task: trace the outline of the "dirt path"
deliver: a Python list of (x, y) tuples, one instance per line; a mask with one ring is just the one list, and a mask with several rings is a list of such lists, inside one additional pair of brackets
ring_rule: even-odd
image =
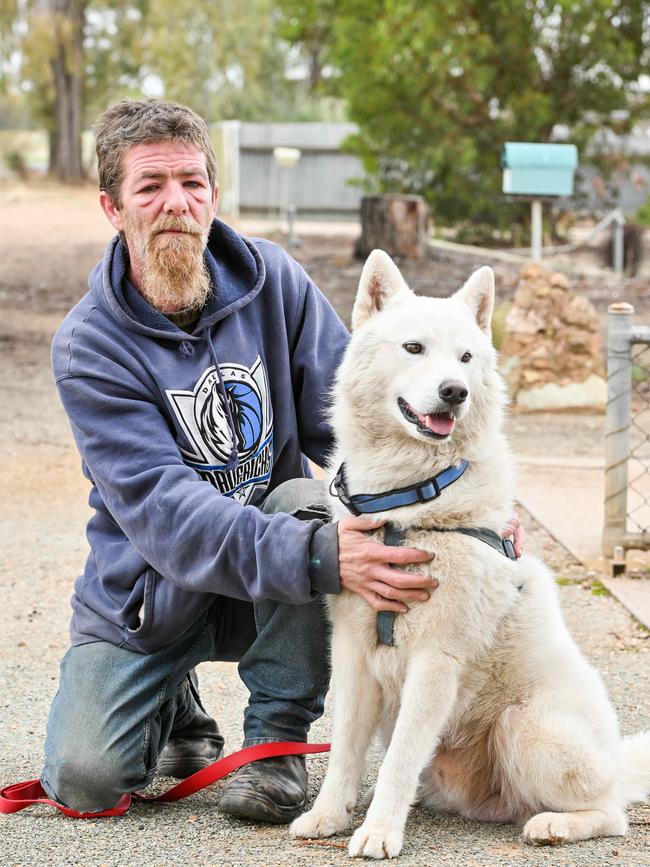
[[(66, 203), (55, 193), (45, 205), (41, 198), (21, 199), (11, 217), (0, 206), (0, 357), (3, 373), (0, 383), (0, 447), (3, 457), (0, 478), (0, 571), (4, 593), (1, 612), (2, 642), (0, 676), (0, 784), (31, 778), (40, 772), (45, 721), (57, 681), (58, 662), (67, 648), (68, 598), (86, 553), (87, 486), (80, 474), (79, 460), (49, 372), (49, 341), (66, 308), (82, 293), (87, 271), (103, 247), (103, 226), (87, 213), (91, 197), (84, 191)], [(342, 839), (316, 844), (290, 842), (285, 829), (243, 825), (220, 816), (215, 809), (220, 791), (216, 788), (170, 808), (137, 805), (125, 819), (75, 822), (36, 808), (1, 820), (0, 863), (4, 865), (173, 865), (186, 863), (236, 865), (334, 865), (347, 863)], [(627, 733), (648, 725), (650, 716), (649, 637), (615, 601), (603, 593), (594, 574), (586, 572), (526, 514), (529, 550), (541, 555), (558, 571), (560, 596), (570, 627), (591, 661), (601, 670)], [(650, 865), (649, 808), (632, 809), (629, 837), (595, 841), (561, 849), (539, 850), (522, 846), (516, 827), (496, 825), (489, 826), (415, 809), (400, 864), (409, 865)], [(509, 425), (517, 449), (530, 453), (565, 448), (591, 455), (601, 448), (602, 419), (596, 416), (513, 418)], [(311, 239), (299, 253), (344, 316), (349, 309), (359, 266), (349, 260), (349, 239)], [(225, 730), (228, 751), (238, 748), (245, 695), (233, 664), (202, 665), (202, 696)], [(436, 291), (446, 292), (464, 278), (457, 266), (437, 270)], [(326, 762), (318, 758), (311, 762), (313, 792), (317, 791)], [(328, 715), (314, 729), (313, 739), (328, 739)], [(339, 245), (339, 259), (331, 250)]]

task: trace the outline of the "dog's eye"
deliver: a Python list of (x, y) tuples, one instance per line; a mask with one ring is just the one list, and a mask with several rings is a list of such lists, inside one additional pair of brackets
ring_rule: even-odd
[(415, 342), (408, 342), (403, 344), (403, 348), (410, 354), (421, 354), (424, 350), (422, 344)]
[(468, 351), (463, 354), (461, 358), (461, 362), (466, 363), (470, 361), (472, 357), (472, 354)]

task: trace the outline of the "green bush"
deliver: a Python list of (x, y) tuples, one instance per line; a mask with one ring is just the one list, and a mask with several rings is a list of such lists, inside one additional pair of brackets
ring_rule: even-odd
[(2, 156), (6, 165), (11, 172), (16, 175), (22, 180), (26, 180), (28, 176), (28, 169), (26, 161), (23, 155), (20, 151), (12, 149), (4, 152)]
[(635, 218), (636, 222), (643, 226), (650, 227), (650, 197), (644, 204), (640, 206), (636, 213)]

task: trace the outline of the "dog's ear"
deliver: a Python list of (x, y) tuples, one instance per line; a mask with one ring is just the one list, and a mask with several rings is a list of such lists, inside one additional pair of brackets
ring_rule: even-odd
[(454, 296), (468, 305), (472, 311), (480, 328), (491, 338), (491, 323), (494, 304), (495, 288), (495, 278), (493, 270), (488, 266), (483, 266), (473, 273), (462, 288), (456, 292)]
[(355, 330), (369, 318), (384, 308), (387, 302), (394, 296), (401, 292), (411, 292), (404, 280), (397, 266), (388, 254), (382, 250), (376, 248), (369, 255), (362, 271), (358, 290), (352, 314), (352, 329)]

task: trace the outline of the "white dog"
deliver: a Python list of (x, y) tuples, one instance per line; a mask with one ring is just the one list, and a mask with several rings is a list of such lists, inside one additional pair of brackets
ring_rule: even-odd
[[(347, 509), (373, 512), (409, 544), (435, 556), (425, 567), (441, 582), (427, 602), (411, 604), (407, 613), (396, 615), (392, 626), (356, 594), (346, 592), (327, 598), (333, 626), (332, 647), (334, 705), (332, 751), (324, 784), (311, 810), (292, 822), (292, 836), (325, 837), (345, 830), (351, 821), (371, 736), (378, 727), (387, 749), (366, 818), (350, 839), (350, 856), (394, 857), (401, 851), (406, 818), (413, 801), (479, 820), (522, 823), (525, 840), (540, 844), (626, 834), (626, 804), (645, 798), (650, 790), (650, 732), (623, 739), (599, 674), (585, 661), (563, 623), (553, 577), (540, 561), (529, 555), (510, 560), (497, 535), (512, 513), (513, 463), (502, 430), (504, 391), (490, 337), (495, 278), (490, 268), (480, 268), (451, 299), (416, 298), (387, 254), (374, 250), (364, 268), (353, 313), (353, 336), (338, 375), (332, 416), (338, 447), (332, 463), (333, 514), (340, 517)], [(465, 528), (485, 528), (472, 537)], [(376, 531), (377, 541), (384, 540), (385, 528)]]

